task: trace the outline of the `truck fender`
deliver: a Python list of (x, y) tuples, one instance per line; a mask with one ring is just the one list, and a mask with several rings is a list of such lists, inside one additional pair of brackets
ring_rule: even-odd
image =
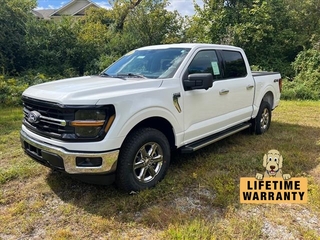
[(172, 130), (175, 138), (175, 143), (178, 144), (178, 143), (183, 141), (183, 133), (182, 124), (180, 124), (173, 114), (165, 109), (158, 107), (152, 107), (154, 108), (149, 108), (141, 110), (133, 115), (127, 118), (128, 119), (123, 126), (120, 131), (118, 135), (118, 137), (124, 137), (124, 138), (129, 134), (131, 130), (137, 126), (142, 122), (148, 119), (157, 117), (166, 120), (172, 126)]

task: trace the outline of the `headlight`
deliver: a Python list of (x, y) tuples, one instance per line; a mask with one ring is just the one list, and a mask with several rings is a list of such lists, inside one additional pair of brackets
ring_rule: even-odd
[(114, 119), (115, 115), (107, 109), (80, 109), (75, 112), (75, 120), (70, 122), (70, 126), (74, 127), (76, 136), (82, 138), (95, 138), (101, 135), (105, 132), (106, 133), (110, 127)]

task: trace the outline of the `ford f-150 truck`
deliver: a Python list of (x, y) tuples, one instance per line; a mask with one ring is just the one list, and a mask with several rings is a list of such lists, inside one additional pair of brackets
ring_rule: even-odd
[(281, 88), (281, 77), (279, 73), (265, 72), (252, 72), (245, 54), (241, 48), (231, 46), (208, 44), (170, 44), (144, 47), (129, 52), (109, 67), (98, 76), (86, 76), (50, 82), (29, 87), (22, 95), (24, 117), (21, 132), (22, 147), (31, 158), (46, 166), (75, 176), (87, 182), (108, 183), (115, 181), (118, 186), (126, 191), (137, 191), (152, 187), (164, 177), (169, 166), (171, 151), (178, 149), (183, 153), (190, 153), (237, 132), (250, 128), (257, 134), (262, 134), (268, 130), (271, 120), (271, 111), (279, 104)]

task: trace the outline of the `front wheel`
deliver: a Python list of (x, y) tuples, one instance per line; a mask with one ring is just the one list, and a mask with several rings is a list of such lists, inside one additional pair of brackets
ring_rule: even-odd
[(262, 134), (266, 132), (269, 129), (271, 121), (271, 107), (269, 103), (265, 101), (262, 101), (257, 115), (254, 121), (255, 129), (255, 133), (258, 134)]
[(170, 163), (170, 146), (168, 140), (162, 132), (152, 128), (143, 128), (136, 130), (130, 134), (123, 144), (120, 151), (118, 162), (116, 178), (116, 183), (118, 187), (126, 191), (138, 191), (155, 186), (165, 175)]

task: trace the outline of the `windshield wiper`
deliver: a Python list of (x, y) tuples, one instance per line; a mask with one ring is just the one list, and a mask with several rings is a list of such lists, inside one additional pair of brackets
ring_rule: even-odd
[(118, 78), (125, 80), (127, 80), (122, 76), (117, 76), (119, 75), (115, 76), (112, 76), (104, 72), (102, 72), (99, 76), (103, 77)]
[(123, 74), (119, 73), (121, 74), (117, 74), (117, 76), (124, 77), (133, 77), (142, 78), (146, 78), (144, 75), (131, 73)]

